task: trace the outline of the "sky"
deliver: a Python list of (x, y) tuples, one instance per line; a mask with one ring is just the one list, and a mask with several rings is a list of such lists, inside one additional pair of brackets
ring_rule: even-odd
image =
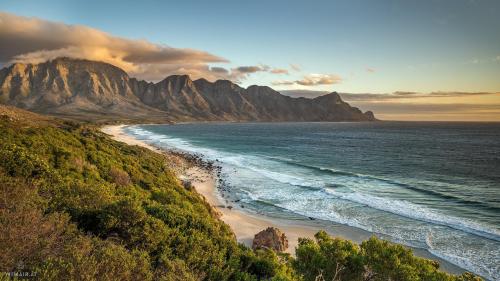
[(158, 81), (171, 74), (190, 74), (194, 79), (203, 77), (210, 80), (229, 79), (245, 87), (255, 84), (269, 86), (291, 95), (314, 96), (322, 93), (336, 91), (343, 94), (345, 100), (365, 110), (373, 110), (380, 119), (415, 120), (447, 120), (500, 121), (500, 0), (437, 0), (415, 1), (398, 0), (302, 1), (106, 1), (63, 1), (1, 0), (0, 5), (0, 64), (7, 65), (13, 62), (39, 62), (59, 56), (73, 56), (106, 61), (124, 69), (132, 76), (152, 81)]

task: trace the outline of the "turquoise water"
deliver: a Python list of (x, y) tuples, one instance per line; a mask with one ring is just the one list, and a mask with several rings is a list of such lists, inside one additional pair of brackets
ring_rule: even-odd
[(285, 216), (291, 214), (343, 224), (363, 229), (395, 242), (424, 249), (463, 268), (493, 280), (500, 280), (500, 124), (472, 123), (444, 123), (383, 122), (379, 123), (223, 123), (164, 125), (144, 125), (127, 127), (126, 132), (157, 146), (196, 153), (221, 165), (224, 185), (221, 189), (225, 197), (255, 211), (271, 215)]

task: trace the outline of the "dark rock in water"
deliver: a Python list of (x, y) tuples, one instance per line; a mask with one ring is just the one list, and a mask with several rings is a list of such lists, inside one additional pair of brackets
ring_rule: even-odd
[(256, 234), (253, 240), (252, 247), (254, 250), (260, 248), (267, 248), (272, 249), (278, 252), (284, 252), (288, 247), (288, 241), (286, 235), (277, 228), (272, 227), (268, 227), (268, 228)]
[(311, 220), (315, 220), (315, 218), (311, 217), (307, 217)]

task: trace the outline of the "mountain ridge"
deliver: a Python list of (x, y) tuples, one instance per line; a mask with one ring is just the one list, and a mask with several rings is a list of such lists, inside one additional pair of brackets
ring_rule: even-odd
[(365, 113), (343, 101), (337, 93), (333, 92), (313, 99), (288, 97), (266, 86), (254, 85), (244, 88), (227, 80), (219, 80), (212, 82), (202, 78), (193, 81), (188, 75), (171, 75), (156, 83), (141, 80), (131, 77), (123, 70), (111, 64), (95, 61), (67, 58), (59, 58), (37, 64), (15, 63), (0, 70), (0, 103), (11, 105), (36, 112), (79, 119), (104, 119), (117, 120), (128, 119), (164, 121), (267, 121), (274, 122), (297, 121), (376, 121), (373, 113), (369, 111)]

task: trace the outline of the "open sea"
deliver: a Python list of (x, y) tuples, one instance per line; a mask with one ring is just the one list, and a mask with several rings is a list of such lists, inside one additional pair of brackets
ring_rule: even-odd
[(374, 233), (383, 238), (410, 246), (425, 249), (435, 255), (461, 267), (491, 280), (500, 280), (500, 123), (376, 122), (372, 123), (201, 123), (170, 125), (136, 125), (124, 129), (128, 134), (157, 146), (199, 154), (209, 160), (216, 161), (222, 168), (222, 176), (227, 186), (227, 196), (245, 207), (265, 214), (285, 216), (291, 214), (352, 226)]

